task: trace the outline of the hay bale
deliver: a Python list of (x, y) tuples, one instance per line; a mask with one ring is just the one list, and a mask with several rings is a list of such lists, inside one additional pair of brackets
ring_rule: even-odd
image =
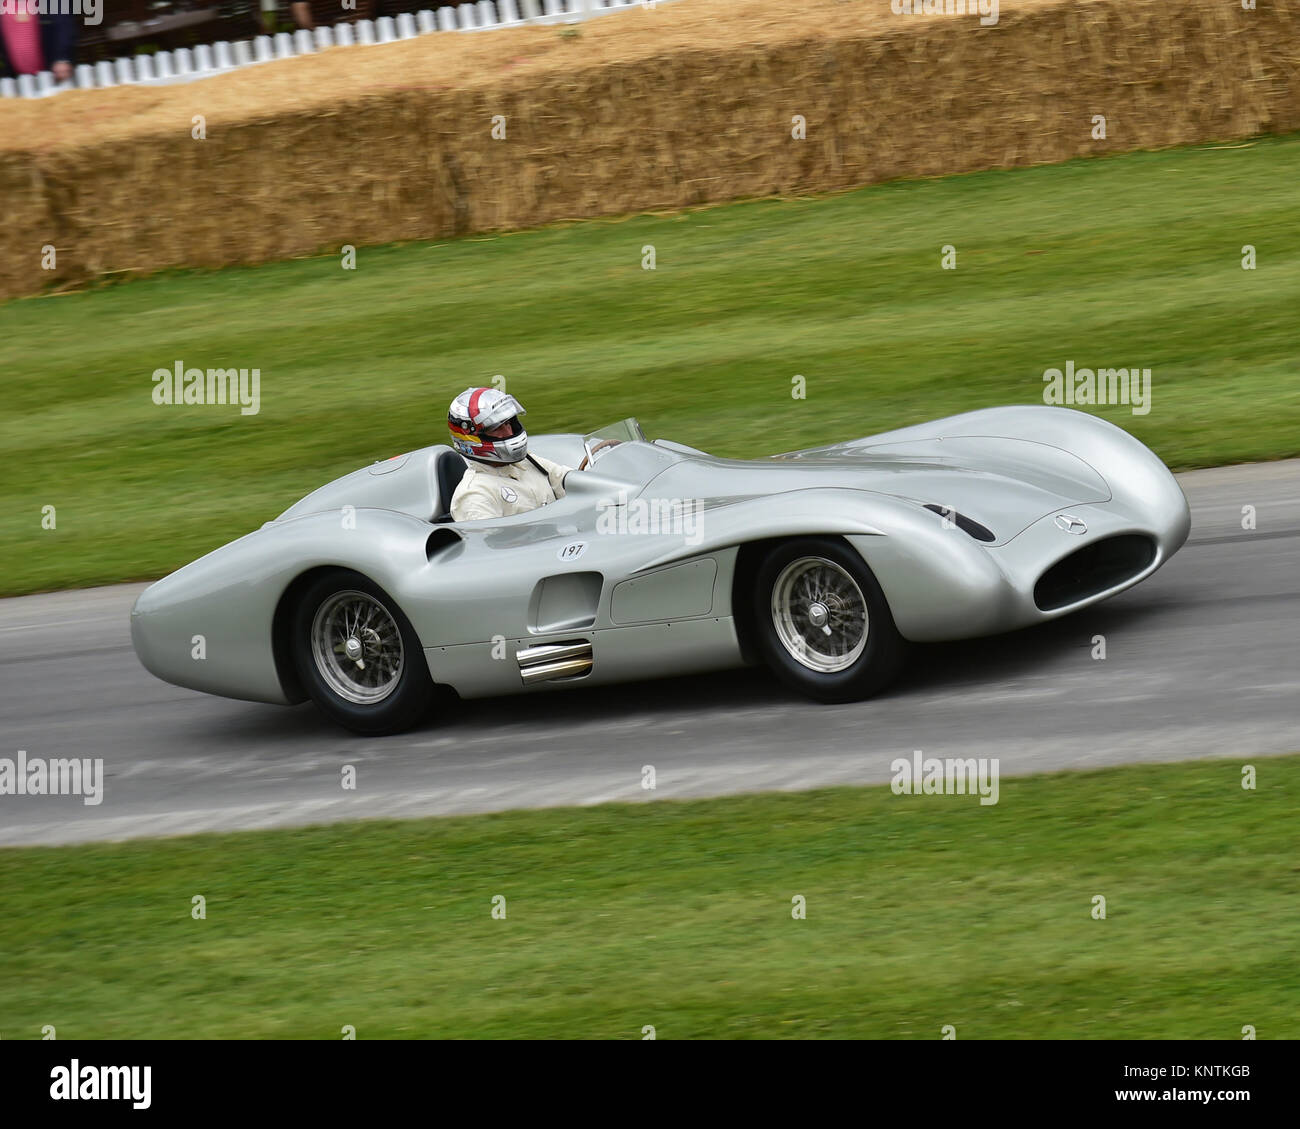
[[(829, 191), (890, 179), (1058, 161), (1076, 156), (1300, 129), (1300, 11), (1266, 0), (1254, 11), (1212, 0), (1003, 0), (997, 26), (981, 27), (977, 15), (895, 15), (886, 0), (681, 0), (583, 24), (575, 36), (555, 27), (432, 36), (381, 47), (342, 48), (183, 86), (72, 92), (47, 100), (0, 103), (0, 185), (20, 222), (0, 228), (0, 296), (14, 296), (115, 272), (259, 262), (359, 245), (533, 226), (558, 220), (679, 207), (766, 194)], [(58, 270), (40, 270), (40, 247), (58, 247)], [(791, 138), (793, 116), (807, 119), (807, 140)], [(207, 140), (190, 137), (195, 114), (206, 118)], [(1092, 117), (1107, 118), (1106, 140), (1092, 139)], [(506, 140), (492, 139), (493, 115), (505, 117)]]

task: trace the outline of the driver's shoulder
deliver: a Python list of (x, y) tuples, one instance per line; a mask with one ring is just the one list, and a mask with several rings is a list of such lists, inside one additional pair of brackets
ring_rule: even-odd
[(476, 478), (484, 478), (489, 479), (502, 477), (506, 468), (483, 463), (466, 460), (466, 469), (461, 480), (462, 484), (470, 482)]
[(483, 467), (466, 460), (466, 469), (453, 493), (453, 501), (463, 498), (472, 493), (488, 487), (493, 477), (485, 473)]
[(530, 453), (530, 457), (535, 459), (539, 467), (549, 474), (558, 474), (562, 475), (573, 469), (539, 454)]

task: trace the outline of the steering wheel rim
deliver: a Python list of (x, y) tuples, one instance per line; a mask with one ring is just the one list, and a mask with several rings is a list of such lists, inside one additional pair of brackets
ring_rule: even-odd
[(577, 469), (581, 471), (586, 469), (593, 464), (593, 457), (598, 451), (621, 444), (622, 440), (608, 438), (610, 439), (602, 439), (589, 449), (587, 451)]

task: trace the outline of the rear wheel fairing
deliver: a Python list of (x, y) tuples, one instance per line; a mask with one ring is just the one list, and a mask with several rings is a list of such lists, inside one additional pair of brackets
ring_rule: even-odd
[[(358, 509), (353, 513), (326, 512), (286, 522), (269, 523), (260, 530), (204, 556), (145, 589), (132, 610), (132, 638), (142, 663), (156, 676), (177, 685), (234, 698), (283, 704), (293, 701), (280, 681), (273, 642), (273, 623), (280, 600), (295, 578), (317, 567), (334, 566), (356, 570), (386, 590), (403, 609), (415, 598), (421, 576), (433, 567), (425, 554), (430, 525), (403, 514), (390, 511)], [(202, 658), (195, 658), (197, 637), (202, 637)]]

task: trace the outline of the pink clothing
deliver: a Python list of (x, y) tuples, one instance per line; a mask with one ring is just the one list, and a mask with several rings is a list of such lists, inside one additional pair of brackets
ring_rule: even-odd
[(42, 52), (38, 16), (27, 13), (25, 4), (12, 5), (23, 9), (18, 13), (7, 11), (0, 12), (0, 31), (3, 35), (5, 48), (13, 70), (19, 74), (36, 74), (45, 69)]

